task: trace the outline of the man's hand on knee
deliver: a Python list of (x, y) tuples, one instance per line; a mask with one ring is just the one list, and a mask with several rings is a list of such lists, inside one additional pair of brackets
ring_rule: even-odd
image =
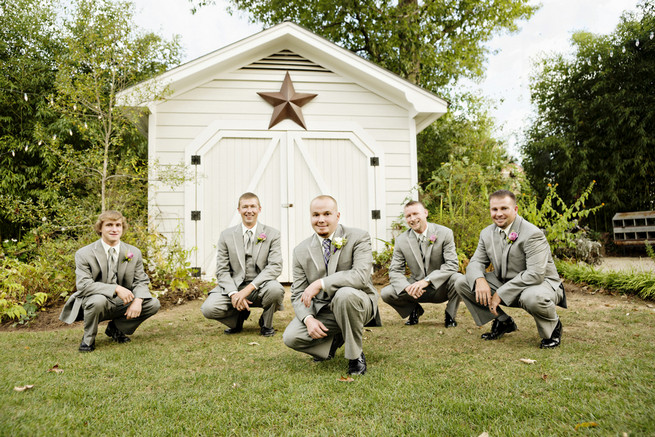
[(307, 328), (309, 334), (311, 338), (316, 339), (323, 338), (327, 336), (328, 328), (321, 322), (312, 316), (308, 316), (304, 322)]
[(134, 294), (128, 289), (120, 285), (117, 285), (115, 292), (118, 297), (122, 300), (124, 304), (128, 304), (134, 300)]

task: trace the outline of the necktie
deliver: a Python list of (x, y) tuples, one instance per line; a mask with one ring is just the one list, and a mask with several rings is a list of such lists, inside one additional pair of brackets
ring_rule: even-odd
[(423, 235), (421, 235), (418, 239), (420, 251), (423, 259), (424, 259), (425, 255), (424, 245), (425, 241), (425, 236)]
[(322, 244), (323, 248), (323, 255), (326, 268), (327, 271), (327, 269), (331, 253), (330, 250), (331, 244), (331, 240), (329, 239), (324, 239)]
[(113, 247), (108, 250), (108, 279), (110, 283), (117, 283), (117, 269), (116, 256), (116, 251)]
[(252, 255), (252, 234), (253, 236), (252, 230), (247, 230), (245, 234), (245, 249), (247, 254)]

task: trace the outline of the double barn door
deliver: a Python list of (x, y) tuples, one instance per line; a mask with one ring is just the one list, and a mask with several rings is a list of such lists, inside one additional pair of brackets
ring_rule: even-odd
[[(185, 234), (186, 246), (197, 248), (191, 257), (192, 265), (202, 268), (203, 273), (211, 277), (215, 274), (216, 243), (222, 230), (240, 223), (240, 217), (237, 211), (237, 200), (242, 193), (250, 191), (258, 195), (263, 206), (258, 221), (280, 230), (284, 266), (279, 281), (292, 282), (292, 252), (294, 247), (313, 232), (310, 222), (309, 205), (311, 199), (320, 194), (329, 194), (337, 199), (341, 216), (340, 223), (368, 230), (375, 243), (382, 222), (379, 210), (383, 204), (379, 168), (379, 158), (372, 145), (354, 132), (259, 131), (218, 130), (194, 142), (189, 153), (197, 165), (197, 176), (192, 187), (187, 187), (185, 212), (187, 216)], [(385, 230), (380, 229), (381, 238)]]

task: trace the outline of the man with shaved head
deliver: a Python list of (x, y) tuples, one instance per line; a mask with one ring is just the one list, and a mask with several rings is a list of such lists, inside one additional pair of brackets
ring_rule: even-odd
[(377, 292), (372, 284), (371, 275), (373, 259), (370, 236), (366, 231), (339, 225), (340, 214), (336, 200), (330, 196), (322, 195), (313, 199), (310, 205), (311, 224), (315, 233), (297, 246), (293, 253), (293, 270), (292, 301), (296, 316), (287, 327), (283, 335), (284, 343), (291, 348), (312, 355), (315, 361), (323, 361), (333, 358), (338, 348), (345, 344), (345, 358), (349, 359), (348, 374), (360, 374), (366, 373), (367, 367), (362, 345), (363, 327), (370, 323), (380, 325), (377, 303)]

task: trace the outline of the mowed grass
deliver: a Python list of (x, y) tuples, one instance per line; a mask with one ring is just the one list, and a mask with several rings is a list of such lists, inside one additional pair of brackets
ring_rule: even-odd
[[(127, 345), (114, 344), (104, 334), (104, 322), (99, 332), (96, 351), (85, 355), (76, 351), (83, 331), (81, 325), (48, 332), (0, 332), (0, 436), (112, 435), (305, 435), (366, 436), (395, 435), (477, 436), (486, 431), (493, 436), (592, 435), (655, 435), (655, 310), (642, 300), (570, 292), (568, 310), (559, 310), (564, 327), (563, 346), (553, 350), (541, 350), (533, 319), (520, 309), (509, 309), (520, 330), (491, 343), (479, 338), (489, 327), (477, 329), (464, 305), (460, 306), (457, 328), (445, 330), (443, 326), (444, 305), (425, 305), (426, 313), (417, 326), (408, 327), (390, 307), (381, 302), (384, 327), (366, 329), (364, 346), (369, 372), (351, 382), (338, 381), (348, 367), (341, 348), (335, 360), (319, 363), (284, 346), (281, 333), (293, 315), (287, 292), (285, 311), (275, 316), (276, 335), (270, 339), (259, 336), (257, 321), (262, 310), (255, 308), (242, 334), (227, 337), (218, 323), (202, 318), (199, 301), (162, 312), (143, 324)], [(13, 387), (34, 384), (34, 389), (16, 393)], [(577, 424), (595, 422), (598, 426), (575, 429)], [(57, 363), (64, 373), (47, 372)], [(521, 357), (536, 360), (535, 364), (523, 364)]]

